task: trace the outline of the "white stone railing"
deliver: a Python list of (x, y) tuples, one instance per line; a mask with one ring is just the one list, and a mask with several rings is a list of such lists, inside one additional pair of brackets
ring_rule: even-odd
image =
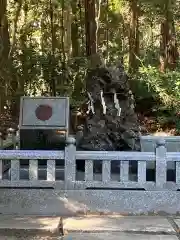
[[(69, 189), (104, 188), (129, 189), (129, 188), (145, 190), (176, 190), (180, 188), (180, 152), (167, 152), (164, 139), (163, 139), (158, 142), (154, 152), (113, 152), (99, 151), (95, 152), (89, 151), (76, 151), (75, 143), (73, 138), (69, 138), (69, 141), (64, 151), (41, 151), (9, 150), (0, 150), (0, 187), (38, 187), (42, 188), (51, 187), (59, 189)], [(146, 182), (146, 166), (151, 161), (155, 161), (156, 169), (155, 174), (156, 178), (156, 182)], [(167, 182), (166, 178), (167, 174), (167, 161), (171, 161), (176, 163), (176, 182)], [(137, 177), (137, 181), (133, 181), (129, 180), (129, 161), (138, 161)], [(93, 172), (93, 162), (98, 160), (102, 160), (102, 176), (100, 180), (98, 174)], [(111, 165), (111, 161), (115, 161), (113, 160), (119, 161), (119, 174), (116, 174), (116, 179), (112, 179)], [(22, 167), (20, 165), (21, 160), (24, 160), (29, 159), (29, 164), (23, 171), (27, 172), (28, 178), (21, 178)], [(76, 160), (80, 161), (85, 160), (85, 173), (80, 172), (78, 173), (76, 169)], [(11, 162), (6, 179), (5, 180), (3, 169), (3, 160), (10, 160)], [(47, 160), (47, 165), (40, 168), (39, 170), (38, 164), (38, 160)], [(64, 174), (64, 178), (60, 180), (56, 179), (56, 171), (60, 171)], [(55, 163), (64, 160), (64, 168), (57, 168)], [(39, 177), (39, 171), (44, 171), (47, 179), (43, 180)], [(79, 180), (76, 178), (77, 174), (85, 174), (84, 179)]]
[(146, 152), (154, 151), (155, 146), (156, 148), (156, 143), (159, 138), (163, 138), (166, 142), (167, 153), (168, 152), (180, 152), (180, 136), (164, 136), (162, 137), (158, 136), (149, 135), (145, 136), (141, 136), (140, 140), (141, 142), (141, 151)]

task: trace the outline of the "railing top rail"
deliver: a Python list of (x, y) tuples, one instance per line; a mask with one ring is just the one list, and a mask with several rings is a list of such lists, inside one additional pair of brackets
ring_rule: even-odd
[[(115, 151), (76, 151), (75, 154), (76, 159), (83, 160), (117, 160), (126, 161), (130, 160), (147, 161), (151, 161), (155, 160), (156, 155), (155, 152), (137, 152), (131, 151), (133, 152)], [(29, 159), (33, 160), (44, 159), (52, 159), (50, 160), (59, 159), (64, 159), (65, 157), (65, 151), (60, 151), (38, 150), (0, 150), (0, 159), (7, 159), (11, 160), (22, 159)], [(169, 161), (180, 161), (180, 152), (166, 152), (166, 160)]]
[(76, 151), (76, 159), (82, 160), (80, 159), (97, 160), (134, 160), (151, 161), (155, 159), (155, 153), (151, 152), (137, 152), (131, 151), (133, 152), (118, 151), (120, 152), (114, 151)]
[[(155, 153), (151, 152), (118, 152), (108, 151), (110, 152), (104, 151), (76, 151), (76, 159), (83, 160), (87, 159), (92, 160), (128, 160), (151, 161), (156, 158), (155, 157)], [(55, 151), (35, 150), (0, 150), (0, 159), (12, 159), (10, 160), (17, 159), (53, 159), (64, 159), (64, 151)]]
[[(87, 160), (85, 159), (92, 160), (120, 160), (124, 161), (128, 160), (147, 161), (151, 161), (155, 160), (156, 154), (153, 152), (120, 152), (114, 151), (116, 152), (108, 151), (110, 152), (102, 151), (94, 151), (96, 152), (88, 151), (76, 151), (76, 159), (83, 160)], [(180, 161), (180, 152), (166, 152), (166, 160), (169, 161)]]
[(180, 152), (168, 152), (167, 151), (166, 156), (167, 161), (180, 161)]
[(59, 159), (64, 159), (64, 151), (55, 151), (37, 150), (0, 150), (0, 159), (7, 159), (11, 160), (22, 159), (29, 159), (33, 160), (44, 159), (52, 159), (50, 160)]
[(175, 141), (179, 141), (180, 140), (180, 136), (156, 136), (149, 135), (145, 136), (140, 136), (140, 139), (143, 140), (152, 141), (160, 139), (164, 139), (164, 140), (169, 142), (170, 141), (174, 142)]

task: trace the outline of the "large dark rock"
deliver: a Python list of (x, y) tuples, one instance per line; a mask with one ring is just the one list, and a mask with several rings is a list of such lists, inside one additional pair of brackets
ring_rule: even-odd
[(123, 68), (121, 64), (117, 66), (113, 67), (99, 66), (89, 69), (86, 76), (87, 92), (89, 103), (89, 113), (86, 120), (83, 130), (83, 136), (79, 142), (79, 147), (84, 150), (90, 150), (94, 151), (103, 150), (107, 150), (111, 151), (116, 150), (131, 150), (140, 151), (140, 138), (139, 140), (140, 133), (138, 121), (134, 109), (134, 99), (129, 87), (128, 81), (128, 77)]

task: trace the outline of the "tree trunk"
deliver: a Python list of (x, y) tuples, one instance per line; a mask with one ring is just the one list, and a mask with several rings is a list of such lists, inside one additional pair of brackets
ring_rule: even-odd
[(74, 57), (78, 57), (79, 55), (79, 39), (78, 41), (79, 36), (78, 19), (78, 10), (77, 1), (75, 0), (73, 0), (71, 4), (73, 17), (73, 20), (71, 24), (71, 35), (72, 51), (72, 56)]
[(95, 4), (95, 0), (85, 0), (85, 20), (86, 38), (86, 53), (87, 57), (88, 57), (97, 53), (97, 41), (96, 36), (97, 38), (96, 29), (97, 29), (96, 22), (96, 17)]
[[(12, 76), (11, 87), (11, 94), (12, 98), (11, 107), (12, 116), (16, 119), (19, 117), (20, 105), (20, 99), (24, 94), (24, 90), (25, 82), (29, 81), (29, 76), (27, 66), (27, 50), (26, 52), (27, 46), (26, 47), (27, 41), (27, 35), (25, 32), (23, 26), (20, 31), (19, 43), (22, 50), (22, 53), (20, 57), (22, 69), (22, 75), (18, 77), (16, 73), (14, 75), (12, 72), (13, 78)], [(16, 13), (14, 19), (13, 25), (12, 44), (10, 52), (11, 56), (13, 56), (14, 49), (17, 43), (16, 37), (17, 31), (18, 21), (20, 17), (21, 9), (23, 12), (23, 17), (22, 21), (24, 26), (26, 26), (27, 20), (28, 9), (28, 5), (26, 0), (24, 2), (21, 0), (17, 3)]]
[(0, 0), (0, 28), (1, 44), (2, 48), (1, 57), (1, 63), (4, 57), (7, 60), (9, 54), (10, 46), (10, 42), (8, 26), (7, 12), (6, 11), (7, 5), (7, 1), (5, 0)]
[(56, 96), (56, 88), (55, 71), (55, 52), (56, 38), (54, 24), (54, 13), (53, 4), (51, 0), (50, 0), (49, 4), (50, 4), (49, 14), (50, 16), (51, 32), (51, 56), (50, 60), (51, 58), (50, 65), (50, 84), (51, 92), (52, 96)]
[[(80, 58), (79, 58), (81, 55), (80, 48), (80, 44), (79, 40), (80, 36), (79, 26), (78, 19), (78, 15), (79, 11), (78, 2), (79, 1), (75, 0), (71, 2), (72, 11), (73, 17), (71, 27), (71, 34), (72, 52), (72, 56), (74, 61), (73, 69), (74, 69), (76, 73), (78, 73), (80, 68)], [(76, 74), (75, 76), (74, 83), (73, 98), (75, 99), (78, 97), (79, 100), (79, 95), (82, 91), (82, 81), (79, 76), (79, 74)]]
[(71, 33), (71, 29), (72, 17), (72, 9), (70, 4), (68, 4), (70, 3), (66, 4), (64, 11), (64, 22), (65, 34), (64, 38), (65, 44), (64, 43), (65, 51), (66, 53), (68, 58), (72, 57), (71, 56), (72, 50)]
[(174, 22), (172, 10), (172, 0), (170, 0), (166, 3), (165, 8), (165, 14), (164, 19), (161, 24), (161, 31), (160, 50), (160, 71), (164, 72), (167, 68), (171, 70), (174, 70), (176, 67), (178, 58), (178, 54), (176, 36)]
[(4, 106), (6, 102), (6, 94), (9, 82), (8, 70), (7, 69), (9, 65), (8, 64), (8, 57), (10, 49), (10, 40), (9, 35), (8, 22), (6, 10), (7, 6), (7, 0), (0, 0), (0, 44), (1, 48), (0, 55), (0, 115), (4, 110)]
[(139, 65), (139, 60), (136, 58), (139, 57), (139, 21), (138, 23), (139, 17), (139, 11), (138, 0), (133, 0), (131, 1), (130, 2), (130, 10), (131, 14), (130, 27), (129, 44), (129, 73), (133, 73), (137, 72)]
[[(19, 17), (20, 15), (23, 2), (24, 1), (20, 0), (16, 2), (17, 4), (17, 5), (16, 11), (13, 23), (12, 39), (12, 42), (10, 52), (11, 56), (13, 53), (16, 42), (16, 38), (17, 28)], [(26, 1), (25, 4), (26, 6)]]

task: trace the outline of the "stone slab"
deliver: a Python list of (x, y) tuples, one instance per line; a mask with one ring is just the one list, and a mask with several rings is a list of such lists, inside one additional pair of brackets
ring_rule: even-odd
[(177, 226), (176, 225), (177, 228), (177, 230), (180, 234), (180, 217), (176, 217), (175, 219), (174, 217), (174, 221)]
[(55, 236), (50, 236), (34, 235), (35, 236), (30, 235), (18, 234), (19, 235), (5, 236), (6, 235), (0, 236), (0, 240), (63, 240), (63, 238)]
[(145, 216), (131, 216), (127, 217), (123, 216), (99, 216), (90, 217), (92, 216), (87, 216), (85, 217), (81, 217), (67, 218), (63, 220), (63, 229), (68, 232), (75, 232), (79, 231), (84, 232), (118, 232), (116, 231), (123, 232), (136, 232), (143, 233), (141, 232), (148, 233), (172, 233), (176, 234), (173, 228), (166, 218), (161, 217)]
[(178, 238), (174, 235), (159, 235), (141, 234), (136, 234), (120, 233), (116, 233), (112, 232), (114, 233), (76, 233), (70, 234), (61, 239), (64, 240), (85, 240), (83, 239), (91, 240), (133, 240), (131, 239), (136, 240), (178, 240)]
[(39, 217), (31, 216), (21, 217), (9, 215), (0, 215), (0, 235), (5, 235), (18, 234), (28, 232), (28, 234), (33, 234), (33, 235), (42, 233), (42, 235), (52, 233), (50, 234), (54, 234), (58, 233), (58, 237), (61, 229), (61, 221), (60, 217)]
[(38, 236), (40, 235), (32, 236), (25, 235), (11, 236), (0, 236), (0, 240), (87, 240), (130, 240), (134, 239), (135, 240), (177, 240), (179, 239), (175, 236), (171, 235), (154, 235), (136, 234), (116, 233), (74, 233), (72, 236), (72, 234), (64, 236), (65, 237), (60, 237)]
[(108, 214), (117, 213), (122, 215), (133, 214), (156, 214), (159, 212), (166, 214), (176, 214), (180, 212), (180, 191), (145, 191), (111, 190), (71, 190), (63, 191), (65, 190), (39, 189), (19, 189), (0, 189), (0, 213), (3, 214), (29, 215), (44, 216), (79, 216), (79, 215), (96, 213), (103, 214)]

